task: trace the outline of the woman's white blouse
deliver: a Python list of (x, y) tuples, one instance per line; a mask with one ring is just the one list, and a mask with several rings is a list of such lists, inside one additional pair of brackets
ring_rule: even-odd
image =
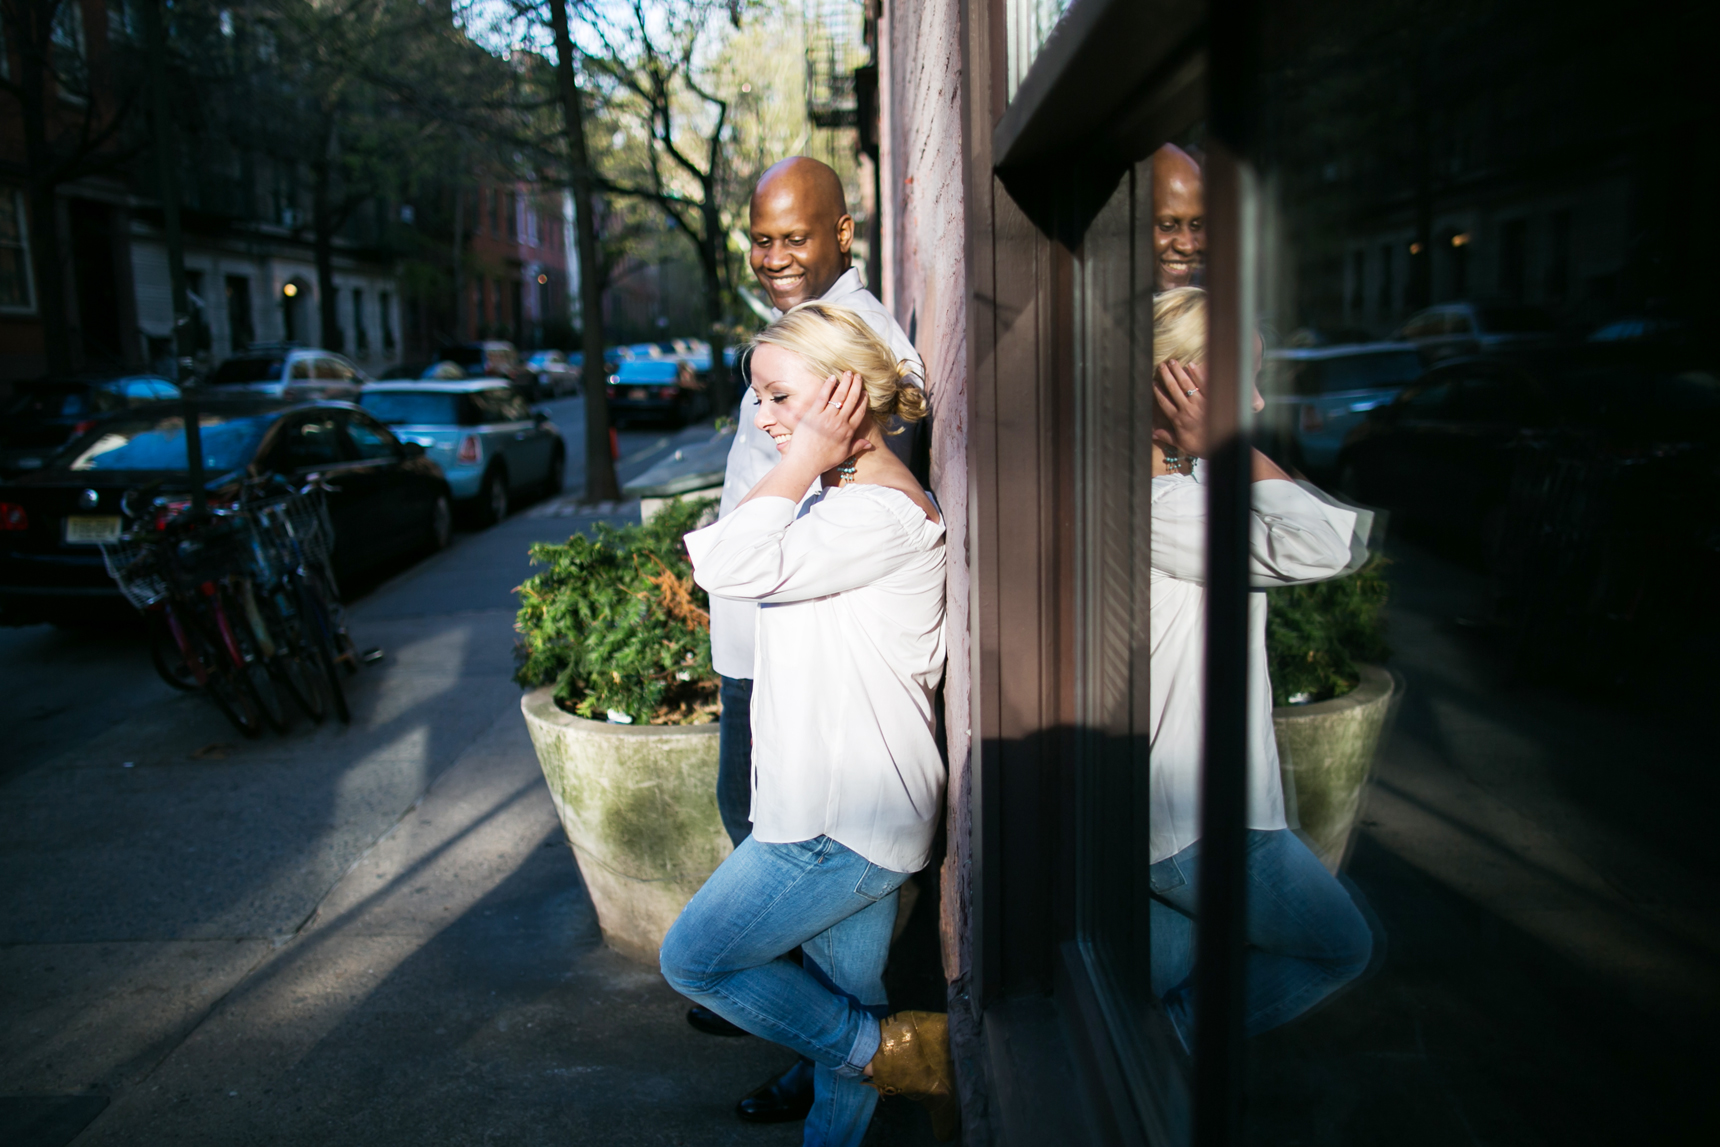
[[(1199, 840), (1199, 796), (1204, 714), (1203, 705), (1207, 493), (1198, 463), (1195, 476), (1169, 475), (1152, 479), (1150, 618), (1150, 858), (1155, 864)], [(1250, 528), (1250, 567), (1254, 586), (1267, 587), (1332, 577), (1351, 562), (1355, 512), (1320, 501), (1288, 479), (1253, 482)], [(1265, 637), (1267, 603), (1263, 592), (1253, 592), (1249, 602), (1249, 828), (1278, 830), (1287, 826), (1272, 719)]]
[(709, 594), (758, 602), (752, 711), (753, 758), (751, 815), (754, 835), (763, 843), (787, 843), (827, 835), (885, 869), (914, 873), (927, 864), (946, 773), (934, 737), (933, 696), (944, 667), (945, 532), (904, 493), (878, 485), (828, 488), (798, 507), (784, 497), (759, 497), (685, 538), (697, 581)]

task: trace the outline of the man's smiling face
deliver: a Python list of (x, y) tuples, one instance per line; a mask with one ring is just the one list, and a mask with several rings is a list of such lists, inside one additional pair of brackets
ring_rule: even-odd
[(1155, 289), (1159, 291), (1198, 284), (1204, 266), (1205, 224), (1202, 180), (1199, 168), (1187, 154), (1173, 145), (1166, 145), (1153, 155), (1153, 222)]
[(821, 383), (798, 356), (780, 347), (765, 343), (756, 349), (751, 360), (752, 389), (757, 405), (755, 425), (770, 436), (780, 454), (787, 453), (796, 425), (813, 402)]
[(830, 170), (812, 160), (789, 160), (775, 168), (762, 179), (751, 203), (749, 265), (774, 306), (780, 311), (822, 297), (848, 267), (854, 220), (844, 211), (840, 184)]

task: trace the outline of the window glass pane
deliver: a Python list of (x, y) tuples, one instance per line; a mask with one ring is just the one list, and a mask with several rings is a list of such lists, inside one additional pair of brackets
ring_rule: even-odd
[(0, 188), (0, 308), (26, 310), (33, 306), (24, 202), (23, 194)]
[(334, 464), (345, 460), (338, 427), (334, 415), (316, 417), (295, 425), (285, 436), (276, 449), (272, 460), (277, 469), (293, 470)]
[(1008, 0), (1006, 14), (1008, 41), (1007, 80), (1007, 98), (1012, 99), (1020, 83), (1066, 10), (1073, 0)]
[[(1311, 910), (1326, 956), (1311, 958), (1248, 936), (1294, 990), (1255, 985), (1248, 1012), (1268, 1016), (1249, 1045), (1243, 1143), (1681, 1141), (1713, 1115), (1686, 1057), (1712, 1040), (1712, 950), (1657, 922), (1706, 918), (1720, 871), (1692, 793), (1710, 791), (1710, 769), (1682, 746), (1707, 743), (1713, 671), (1699, 652), (1720, 645), (1720, 616), (1711, 605), (1720, 492), (1720, 427), (1704, 381), (1720, 374), (1707, 328), (1720, 235), (1709, 223), (1715, 117), (1694, 8), (1653, 0), (1632, 8), (1495, 0), (1456, 5), (1400, 0), (1376, 6), (1290, 0), (1260, 8), (1257, 137), (1250, 139), (1259, 320), (1275, 354), (1324, 355), (1322, 371), (1390, 363), (1400, 396), (1331, 436), (1331, 408), (1360, 385), (1322, 381), (1314, 415), (1294, 422), (1305, 481), (1335, 500), (1390, 512), (1378, 565), (1264, 593), (1275, 732), (1289, 824), (1316, 864), (1273, 880)], [(1678, 985), (1654, 971), (1694, 959), (1707, 970)], [(1668, 762), (1653, 778), (1618, 767), (1623, 745), (1634, 759)], [(1417, 381), (1404, 344), (1432, 371)], [(1650, 1106), (1609, 1098), (1654, 1093)]]
[(347, 424), (348, 434), (360, 458), (366, 460), (392, 460), (398, 457), (398, 446), (392, 434), (383, 427), (358, 414), (351, 414)]

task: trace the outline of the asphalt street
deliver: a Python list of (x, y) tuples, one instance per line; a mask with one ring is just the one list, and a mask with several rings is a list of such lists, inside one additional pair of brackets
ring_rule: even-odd
[[(570, 444), (568, 487), (561, 499), (532, 507), (358, 593), (349, 617), (360, 646), (381, 646), (386, 656), (348, 683), (355, 719), (244, 741), (203, 698), (174, 692), (156, 679), (135, 632), (0, 628), (0, 686), (11, 714), (0, 798), (0, 1141), (12, 1147), (100, 1144), (783, 1144), (799, 1142), (799, 1126), (754, 1127), (735, 1120), (733, 1101), (789, 1063), (788, 1053), (756, 1039), (719, 1040), (695, 1033), (658, 973), (606, 950), (524, 730), (512, 675), (513, 588), (529, 574), (527, 546), (637, 516), (637, 504), (579, 507), (583, 468), (577, 400), (550, 405)], [(621, 434), (623, 481), (710, 428)], [(917, 1142), (926, 1130), (918, 1110), (897, 1108), (879, 1120), (873, 1142)]]

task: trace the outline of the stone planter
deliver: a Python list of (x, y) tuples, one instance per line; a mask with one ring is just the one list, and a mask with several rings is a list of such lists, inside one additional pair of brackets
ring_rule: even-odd
[(1361, 666), (1361, 684), (1351, 693), (1324, 702), (1274, 708), (1273, 717), (1287, 810), (1292, 825), (1300, 824), (1299, 834), (1334, 875), (1341, 869), (1347, 856), (1354, 826), (1360, 817), (1376, 751), (1402, 690), (1392, 674), (1379, 666)]
[(521, 704), (544, 776), (592, 900), (606, 944), (630, 957), (655, 966), (662, 939), (682, 908), (732, 849), (716, 806), (718, 725), (672, 726), (630, 726), (581, 719), (556, 707), (550, 686), (526, 693)]

